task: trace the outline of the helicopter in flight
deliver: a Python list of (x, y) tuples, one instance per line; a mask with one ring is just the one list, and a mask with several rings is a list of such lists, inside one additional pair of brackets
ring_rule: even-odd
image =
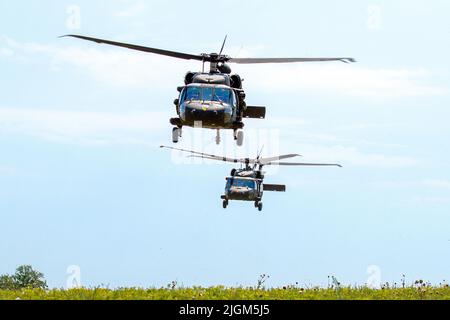
[[(346, 63), (357, 62), (352, 58), (233, 58), (223, 54), (227, 38), (226, 36), (219, 53), (203, 54), (196, 55), (118, 42), (79, 35), (65, 35), (64, 37), (71, 37), (102, 44), (109, 45), (186, 60), (196, 60), (203, 63), (202, 72), (188, 72), (185, 77), (183, 86), (178, 87), (179, 97), (174, 102), (176, 109), (177, 117), (170, 119), (171, 126), (173, 124), (172, 139), (173, 143), (178, 143), (182, 135), (183, 127), (203, 128), (217, 130), (216, 144), (221, 144), (220, 130), (233, 130), (234, 138), (238, 146), (242, 146), (244, 139), (244, 124), (243, 119), (247, 118), (260, 119), (266, 119), (266, 108), (262, 106), (255, 106), (247, 105), (245, 92), (243, 88), (243, 79), (237, 74), (233, 74), (229, 63), (244, 64), (257, 64), (280, 63), (339, 61)], [(209, 72), (205, 72), (205, 63), (209, 63)]]
[(258, 211), (263, 211), (263, 205), (262, 200), (264, 191), (273, 192), (286, 192), (286, 186), (275, 184), (264, 184), (265, 177), (264, 166), (310, 166), (317, 167), (321, 166), (326, 167), (343, 167), (339, 164), (311, 163), (281, 162), (279, 161), (302, 156), (298, 154), (290, 154), (264, 158), (261, 157), (261, 151), (258, 155), (256, 159), (247, 158), (243, 159), (238, 159), (219, 156), (188, 150), (181, 149), (165, 146), (159, 147), (183, 152), (191, 154), (191, 157), (241, 164), (241, 168), (237, 169), (232, 169), (230, 176), (226, 178), (225, 194), (221, 196), (223, 203), (224, 210), (229, 206), (229, 201), (242, 201), (253, 202)]

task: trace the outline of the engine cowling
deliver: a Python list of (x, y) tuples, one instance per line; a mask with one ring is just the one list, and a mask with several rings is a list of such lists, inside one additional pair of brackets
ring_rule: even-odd
[(196, 74), (197, 73), (192, 72), (188, 72), (185, 77), (185, 85), (188, 85), (192, 83), (194, 78)]
[(220, 72), (226, 74), (231, 74), (232, 71), (230, 66), (224, 63), (221, 64), (217, 66), (219, 67), (217, 67)]
[(236, 74), (230, 76), (231, 84), (232, 87), (238, 89), (242, 89), (242, 80), (240, 76)]

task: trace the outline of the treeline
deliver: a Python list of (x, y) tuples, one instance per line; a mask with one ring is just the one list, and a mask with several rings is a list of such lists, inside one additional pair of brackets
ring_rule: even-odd
[(0, 276), (0, 290), (10, 290), (33, 289), (42, 289), (44, 290), (48, 288), (47, 283), (42, 273), (33, 269), (32, 266), (26, 265), (17, 268), (13, 275), (5, 274)]

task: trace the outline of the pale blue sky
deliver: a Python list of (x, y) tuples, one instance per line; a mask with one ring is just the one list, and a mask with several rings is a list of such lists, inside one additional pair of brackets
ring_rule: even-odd
[[(450, 172), (449, 157), (450, 29), (448, 1), (231, 1), (213, 4), (209, 1), (0, 1), (0, 273), (13, 272), (16, 266), (29, 263), (45, 273), (51, 287), (65, 287), (67, 266), (80, 265), (83, 286), (162, 286), (174, 280), (183, 285), (253, 285), (262, 273), (271, 275), (267, 285), (276, 286), (298, 282), (303, 285), (326, 285), (328, 275), (334, 275), (345, 284), (366, 283), (368, 266), (379, 265), (382, 281), (399, 281), (404, 273), (409, 281), (420, 278), (437, 283), (450, 278)], [(210, 152), (253, 156), (264, 143), (266, 155), (280, 152), (301, 153), (306, 161), (340, 162), (345, 168), (281, 168), (267, 177), (268, 182), (288, 184), (287, 194), (265, 194), (263, 214), (258, 213), (251, 203), (232, 203), (227, 211), (222, 210), (220, 198), (231, 165), (191, 164), (157, 146), (171, 143), (169, 118), (174, 115), (173, 100), (187, 70), (199, 70), (202, 65), (57, 37), (71, 32), (193, 53), (218, 51), (224, 36), (228, 34), (227, 54), (235, 56), (353, 56), (359, 61), (352, 66), (338, 63), (282, 66), (233, 66), (243, 76), (249, 104), (268, 106), (267, 121), (248, 121), (245, 148), (236, 151), (225, 132), (223, 147), (214, 146), (214, 132), (186, 130), (181, 147), (200, 146)]]

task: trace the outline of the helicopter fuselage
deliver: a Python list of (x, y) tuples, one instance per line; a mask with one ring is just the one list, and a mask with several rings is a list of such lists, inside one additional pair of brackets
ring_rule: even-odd
[(188, 127), (212, 129), (217, 130), (218, 134), (216, 142), (220, 143), (219, 130), (234, 130), (234, 138), (238, 141), (238, 145), (242, 145), (243, 139), (243, 131), (239, 130), (244, 128), (243, 118), (265, 119), (266, 107), (247, 106), (245, 99), (246, 95), (242, 87), (242, 81), (239, 75), (215, 72), (205, 73), (204, 72), (196, 73), (188, 72), (185, 78), (185, 86), (178, 87), (179, 97), (173, 102), (176, 106), (177, 118), (173, 118), (169, 121), (174, 127), (173, 142), (178, 142), (178, 136), (181, 136), (181, 131), (184, 126)]
[(175, 100), (176, 110), (178, 117), (170, 120), (171, 124), (181, 128), (184, 126), (193, 127), (201, 127), (211, 129), (230, 129), (237, 130), (243, 128), (242, 117), (246, 107), (244, 99), (245, 95), (242, 89), (242, 83), (238, 75), (232, 75), (217, 73), (193, 73), (189, 72), (185, 78), (185, 86), (179, 87), (179, 98)]
[(253, 169), (247, 164), (246, 169), (232, 169), (231, 176), (226, 178), (225, 194), (220, 197), (223, 201), (223, 206), (225, 209), (229, 205), (229, 201), (249, 201), (254, 202), (256, 208), (261, 211), (263, 206), (262, 201), (264, 191), (269, 191), (286, 192), (286, 185), (263, 184), (265, 176), (261, 166), (259, 170)]
[[(177, 105), (177, 113), (179, 117), (176, 122), (178, 126), (200, 127), (212, 129), (239, 129), (244, 127), (241, 121), (240, 112), (235, 91), (230, 87), (223, 85), (195, 84), (190, 84), (182, 89)], [(216, 92), (220, 92), (222, 96), (218, 97)]]
[(225, 194), (222, 198), (225, 200), (250, 201), (258, 202), (261, 201), (263, 195), (262, 186), (262, 180), (253, 178), (241, 177), (226, 177), (227, 183), (225, 189)]

